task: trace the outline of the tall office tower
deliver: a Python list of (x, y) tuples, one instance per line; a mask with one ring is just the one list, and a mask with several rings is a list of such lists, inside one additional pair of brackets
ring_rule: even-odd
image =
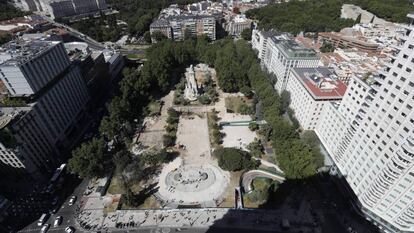
[(314, 68), (319, 66), (320, 59), (313, 50), (305, 48), (297, 43), (287, 34), (278, 34), (268, 37), (267, 33), (254, 31), (252, 40), (253, 48), (259, 51), (259, 59), (261, 59), (261, 63), (266, 67), (268, 71), (276, 75), (277, 81), (274, 88), (280, 93), (285, 90), (289, 79), (289, 74), (292, 68)]
[(89, 100), (89, 94), (84, 80), (78, 67), (71, 64), (62, 43), (42, 41), (35, 40), (16, 40), (5, 45), (0, 53), (0, 77), (10, 93), (11, 98), (20, 98), (26, 100), (13, 103), (11, 107), (0, 107), (0, 168), (1, 178), (14, 178), (12, 179), (31, 177), (37, 180), (54, 170), (61, 162), (61, 151), (70, 145), (73, 133), (76, 129), (76, 123), (81, 121), (86, 105)]
[(414, 232), (414, 91), (414, 31), (414, 15), (410, 14), (411, 24), (406, 26), (406, 33), (400, 37), (401, 43), (395, 46), (396, 52), (384, 70), (377, 76), (366, 77), (362, 79), (353, 78), (342, 102), (338, 105), (327, 105), (324, 110), (323, 118), (316, 128), (316, 132), (335, 163), (336, 171), (343, 176), (358, 199), (358, 203), (368, 219), (373, 221), (385, 232)]
[(29, 43), (23, 42), (23, 47), (21, 42), (11, 42), (2, 48), (0, 48), (0, 78), (7, 88), (12, 96), (28, 96), (34, 94), (44, 87), (58, 75), (68, 68), (70, 62), (62, 43), (57, 42), (39, 41), (36, 40)]

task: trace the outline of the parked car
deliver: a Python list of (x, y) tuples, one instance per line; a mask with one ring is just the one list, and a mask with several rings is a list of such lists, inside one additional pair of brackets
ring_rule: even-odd
[(62, 216), (59, 216), (55, 218), (54, 225), (52, 226), (56, 227), (60, 225), (62, 221)]
[(72, 196), (69, 201), (69, 206), (71, 206), (75, 203), (76, 199), (76, 196)]
[(70, 227), (66, 227), (65, 230), (66, 233), (73, 233), (74, 232), (74, 228), (69, 226)]
[(46, 233), (48, 230), (50, 226), (50, 224), (47, 224), (43, 225), (40, 232), (42, 233)]
[(37, 223), (38, 226), (42, 226), (46, 221), (49, 217), (49, 214), (45, 213), (43, 214), (42, 214)]

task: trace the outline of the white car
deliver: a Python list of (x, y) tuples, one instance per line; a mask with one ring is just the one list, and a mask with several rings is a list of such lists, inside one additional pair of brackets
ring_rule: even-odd
[(65, 230), (66, 233), (73, 233), (74, 232), (74, 228), (72, 227), (66, 227)]
[(48, 230), (50, 226), (50, 224), (47, 224), (43, 225), (40, 232), (42, 233), (46, 233)]
[(69, 201), (69, 206), (71, 206), (75, 203), (76, 199), (76, 196), (72, 196)]
[(60, 225), (62, 221), (62, 216), (59, 216), (55, 218), (54, 225), (52, 226), (56, 227)]

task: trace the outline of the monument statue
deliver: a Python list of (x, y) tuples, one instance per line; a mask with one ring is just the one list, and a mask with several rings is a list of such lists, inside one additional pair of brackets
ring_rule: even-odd
[(186, 81), (184, 95), (185, 98), (191, 101), (196, 101), (199, 94), (198, 93), (197, 85), (195, 77), (195, 73), (193, 65), (190, 66), (190, 67), (186, 69), (185, 78), (186, 76)]

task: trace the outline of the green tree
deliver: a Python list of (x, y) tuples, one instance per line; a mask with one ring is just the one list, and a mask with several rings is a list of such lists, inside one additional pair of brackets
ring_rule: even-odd
[(12, 41), (12, 37), (11, 34), (7, 33), (3, 34), (0, 34), (0, 46), (10, 41), (11, 39)]
[(289, 32), (296, 35), (300, 32), (313, 32), (338, 31), (345, 27), (353, 26), (355, 20), (349, 19), (343, 19), (340, 17), (342, 5), (342, 1), (338, 0), (309, 0), (307, 1), (290, 1), (286, 3), (276, 4), (270, 4), (265, 7), (253, 9), (246, 12), (246, 16), (259, 21), (259, 28), (267, 30), (275, 28), (281, 31)]
[(320, 52), (325, 53), (329, 53), (334, 51), (335, 50), (334, 46), (330, 43), (328, 42), (324, 42), (320, 48)]
[(259, 139), (255, 139), (254, 141), (249, 144), (247, 148), (250, 152), (252, 156), (257, 158), (261, 158), (264, 150), (263, 146), (260, 140)]
[(250, 41), (252, 37), (252, 30), (249, 28), (244, 29), (241, 33), (241, 37), (245, 40)]
[(146, 43), (150, 44), (152, 41), (151, 40), (151, 36), (150, 31), (146, 31), (143, 36)]
[(151, 35), (152, 39), (157, 42), (163, 41), (164, 40), (168, 38), (161, 32), (159, 31), (154, 31)]
[(259, 129), (259, 127), (257, 123), (256, 122), (252, 122), (248, 124), (250, 125), (248, 126), (251, 131), (255, 131)]
[(238, 171), (244, 169), (249, 169), (257, 167), (259, 165), (254, 161), (252, 160), (249, 154), (245, 152), (238, 149), (232, 148), (220, 148), (214, 151), (214, 155), (218, 158), (218, 163), (220, 167), (224, 170), (231, 171)]
[(300, 140), (298, 139), (292, 139), (284, 142), (280, 141), (278, 142), (281, 153), (278, 153), (278, 161), (281, 168), (284, 172), (287, 178), (292, 179), (303, 179), (315, 175), (317, 171), (317, 165), (315, 159), (316, 159), (312, 149)]
[(72, 152), (72, 157), (68, 163), (68, 168), (71, 172), (76, 174), (83, 178), (89, 178), (103, 175), (110, 172), (109, 168), (110, 169), (112, 165), (111, 158), (108, 154), (106, 150), (105, 141), (101, 138), (93, 138), (91, 141), (84, 143), (79, 147)]

